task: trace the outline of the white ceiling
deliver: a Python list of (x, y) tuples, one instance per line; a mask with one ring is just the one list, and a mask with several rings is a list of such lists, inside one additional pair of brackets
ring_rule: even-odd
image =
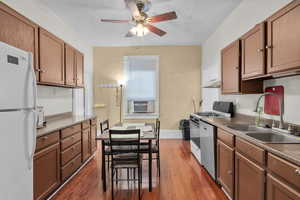
[(130, 19), (130, 13), (126, 8), (123, 0), (38, 0), (48, 7), (68, 24), (77, 32), (94, 46), (120, 46), (143, 45), (198, 45), (205, 41), (215, 30), (222, 21), (242, 0), (152, 0), (152, 7), (148, 14), (151, 16), (175, 10), (178, 16), (177, 20), (159, 23), (156, 26), (166, 31), (167, 35), (160, 37), (150, 33), (150, 34), (142, 38), (126, 38), (124, 37), (132, 25), (126, 24), (103, 23), (99, 22), (101, 18), (112, 19)]

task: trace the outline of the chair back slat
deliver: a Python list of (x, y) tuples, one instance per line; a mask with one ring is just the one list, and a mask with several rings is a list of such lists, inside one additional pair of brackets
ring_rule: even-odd
[(118, 156), (123, 154), (127, 154), (129, 153), (138, 160), (140, 152), (140, 130), (109, 130), (109, 140), (112, 156)]
[(101, 134), (103, 134), (109, 130), (109, 120), (108, 119), (102, 122), (100, 122), (100, 128)]

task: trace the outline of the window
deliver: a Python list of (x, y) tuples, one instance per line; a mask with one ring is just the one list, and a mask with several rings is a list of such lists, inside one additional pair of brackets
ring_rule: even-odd
[(124, 89), (124, 96), (123, 100), (124, 106), (123, 110), (125, 119), (139, 119), (141, 118), (146, 119), (151, 118), (155, 118), (159, 117), (159, 60), (159, 56), (124, 56), (124, 68), (126, 79), (127, 80)]

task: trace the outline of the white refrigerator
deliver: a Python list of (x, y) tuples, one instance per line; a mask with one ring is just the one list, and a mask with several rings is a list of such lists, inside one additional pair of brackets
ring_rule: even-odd
[(33, 58), (32, 54), (13, 47), (1, 42), (0, 43), (0, 161), (0, 200), (33, 200), (33, 156), (35, 151), (36, 141), (36, 120), (36, 106), (37, 88), (35, 74), (33, 66)]

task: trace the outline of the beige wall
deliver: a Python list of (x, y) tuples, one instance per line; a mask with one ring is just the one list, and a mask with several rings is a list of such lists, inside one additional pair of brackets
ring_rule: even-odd
[(199, 102), (200, 96), (201, 46), (147, 46), (145, 47), (94, 47), (94, 104), (105, 104), (105, 107), (101, 108), (94, 108), (94, 111), (97, 115), (99, 120), (110, 119), (111, 124), (119, 121), (119, 107), (117, 91), (113, 88), (104, 88), (96, 87), (97, 84), (116, 84), (118, 80), (123, 78), (123, 56), (154, 55), (160, 56), (159, 70), (160, 76), (160, 111), (161, 129), (178, 129), (178, 124), (180, 119), (187, 118), (193, 110), (192, 98)]

